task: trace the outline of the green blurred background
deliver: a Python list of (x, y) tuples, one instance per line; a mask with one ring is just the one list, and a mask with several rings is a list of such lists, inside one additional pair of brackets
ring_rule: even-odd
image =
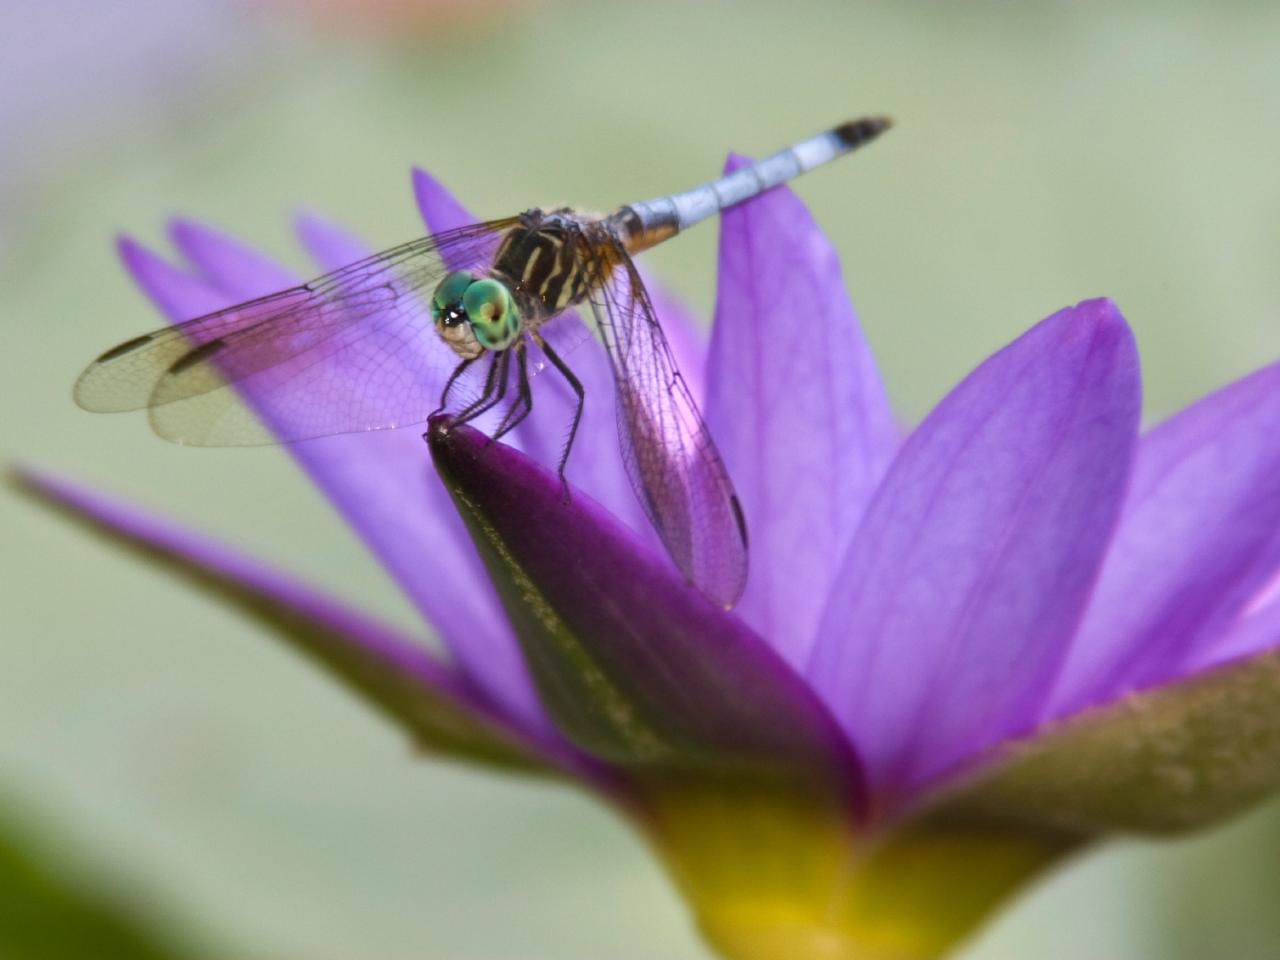
[[(431, 169), (480, 216), (558, 201), (598, 209), (687, 186), (717, 172), (728, 148), (759, 155), (857, 112), (891, 112), (900, 127), (868, 151), (797, 184), (842, 256), (848, 284), (901, 415), (913, 421), (981, 358), (1054, 309), (1092, 295), (1115, 297), (1135, 329), (1142, 354), (1149, 422), (1277, 355), (1280, 344), (1280, 8), (1271, 3), (1102, 2), (582, 3), (329, 3), (19, 0), (0, 11), (0, 306), (4, 457), (52, 467), (140, 500), (300, 572), (367, 608), (420, 632), (408, 605), (278, 450), (186, 450), (156, 441), (139, 418), (96, 418), (73, 407), (68, 387), (82, 365), (106, 346), (158, 323), (116, 265), (110, 241), (121, 230), (160, 244), (165, 217), (180, 212), (208, 219), (305, 270), (289, 239), (287, 215), (312, 206), (385, 246), (421, 233), (406, 175), (413, 162)], [(0, 818), (48, 873), (97, 890), (183, 949), (211, 956), (323, 958), (706, 958), (680, 905), (638, 840), (599, 806), (568, 790), (497, 778), (412, 757), (402, 738), (302, 661), (231, 615), (10, 494), (1, 494)], [(1274, 805), (1211, 835), (1167, 845), (1118, 844), (1062, 870), (1015, 905), (966, 949), (964, 958), (1280, 958), (1280, 809)], [(650, 266), (707, 316), (714, 292), (714, 228), (703, 228), (649, 255)]]

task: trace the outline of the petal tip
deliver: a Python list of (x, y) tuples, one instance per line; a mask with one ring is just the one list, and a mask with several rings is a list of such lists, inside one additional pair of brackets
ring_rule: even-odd
[(427, 213), (445, 192), (443, 187), (437, 179), (421, 167), (415, 166), (411, 168), (411, 181), (416, 202), (425, 220), (427, 217)]
[(419, 166), (411, 169), (411, 178), (416, 204), (420, 214), (428, 230), (437, 233), (466, 225), (475, 221), (475, 217), (450, 193), (438, 179)]
[(1082, 300), (1066, 311), (1078, 322), (1084, 322), (1099, 328), (1113, 327), (1122, 328), (1128, 328), (1127, 321), (1113, 300), (1107, 297), (1099, 297)]
[(502, 444), (495, 444), (485, 435), (468, 425), (456, 423), (452, 414), (438, 413), (429, 417), (423, 439), (428, 446), (431, 456), (443, 478), (451, 477), (459, 467), (480, 460), (478, 454), (482, 446), (489, 445), (505, 449)]
[(324, 231), (331, 229), (332, 225), (329, 220), (317, 212), (309, 208), (295, 209), (290, 218), (290, 225), (296, 236), (302, 237), (312, 233)]
[(138, 271), (148, 259), (154, 256), (148, 249), (128, 234), (120, 233), (115, 236), (114, 243), (117, 256), (128, 273), (136, 278)]
[(184, 241), (189, 242), (196, 239), (208, 229), (193, 218), (180, 215), (168, 217), (165, 224), (166, 233), (176, 245), (181, 245)]

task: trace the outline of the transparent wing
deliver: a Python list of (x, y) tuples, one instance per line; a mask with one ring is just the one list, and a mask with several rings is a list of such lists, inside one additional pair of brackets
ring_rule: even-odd
[(680, 570), (705, 596), (729, 609), (737, 602), (745, 586), (748, 566), (747, 533), (740, 505), (727, 473), (692, 396), (677, 367), (634, 264), (618, 244), (610, 255), (611, 276), (591, 298), (592, 309), (614, 372), (618, 398), (619, 434), (623, 456), (632, 484), (653, 525)]
[[(159, 330), (114, 347), (88, 367), (76, 383), (75, 400), (88, 410), (110, 412), (148, 408), (152, 426), (159, 435), (178, 442), (210, 446), (267, 443), (422, 423), (436, 406), (446, 378), (459, 360), (434, 332), (428, 302), (436, 283), (450, 270), (486, 267), (514, 218), (471, 225), (407, 243), (346, 266), (302, 285)], [(457, 396), (466, 398), (467, 386), (460, 383)]]

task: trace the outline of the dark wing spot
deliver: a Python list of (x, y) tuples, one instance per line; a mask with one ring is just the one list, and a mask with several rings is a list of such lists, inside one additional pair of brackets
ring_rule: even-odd
[(223, 338), (216, 338), (197, 347), (180, 357), (171, 365), (168, 372), (172, 375), (178, 375), (202, 362), (222, 349), (227, 344)]
[(731, 498), (731, 505), (738, 530), (744, 547), (748, 547), (748, 532), (744, 514), (738, 497), (735, 493)]
[(97, 363), (104, 363), (124, 355), (145, 344), (149, 343), (153, 338), (153, 334), (145, 334), (122, 343), (108, 350), (97, 358)]

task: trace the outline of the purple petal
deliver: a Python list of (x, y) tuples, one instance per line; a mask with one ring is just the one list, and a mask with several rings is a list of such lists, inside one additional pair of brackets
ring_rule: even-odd
[(301, 245), (322, 272), (330, 272), (369, 256), (373, 251), (356, 236), (325, 218), (313, 212), (304, 212), (294, 218), (294, 232)]
[(296, 284), (299, 280), (291, 272), (267, 259), (246, 245), (193, 220), (174, 218), (169, 223), (169, 236), (174, 245), (189, 262), (198, 268), (200, 274), (216, 288), (235, 288), (235, 295), (246, 298), (266, 295)]
[[(442, 508), (438, 481), (423, 452), (417, 431), (404, 430), (329, 437), (287, 446), (288, 451), (367, 544), (438, 633), (465, 672), (491, 699), (536, 730), (548, 727), (509, 628), (473, 553), (466, 545), (452, 510)], [(199, 281), (128, 240), (121, 243), (122, 260), (138, 285), (175, 322), (262, 294), (291, 281), (276, 267), (207, 229), (188, 223), (174, 229), (186, 254), (200, 267), (211, 271), (207, 281)], [(247, 401), (270, 421), (270, 399), (249, 397)]]
[(415, 167), (411, 172), (411, 176), (415, 197), (421, 217), (431, 233), (440, 233), (477, 222), (478, 219), (463, 207), (441, 183), (424, 170)]
[(1130, 331), (1110, 302), (1096, 299), (1058, 312), (985, 362), (943, 400), (905, 444), (866, 513), (823, 618), (810, 676), (866, 755), (874, 790), (886, 795), (910, 789), (995, 740), (1026, 728), (1055, 674), (1088, 597), (1118, 513), (1134, 445), (1140, 401), (1137, 361)]
[[(799, 199), (784, 187), (722, 214), (717, 302), (708, 369), (707, 420), (742, 501), (751, 537), (752, 573), (737, 613), (766, 636), (792, 665), (804, 665), (813, 647), (817, 625), (841, 560), (899, 439), (874, 362), (845, 291), (837, 256)], [(726, 173), (747, 165), (746, 159), (730, 156)]]
[(433, 455), (497, 582), (549, 710), (567, 737), (588, 753), (622, 766), (638, 778), (655, 777), (658, 785), (672, 786), (671, 775), (689, 776), (795, 776), (845, 792), (851, 816), (860, 797), (858, 763), (841, 731), (808, 686), (751, 630), (688, 586), (657, 551), (647, 547), (586, 495), (573, 489), (567, 499), (558, 477), (511, 447), (489, 443), (482, 434), (439, 418), (428, 433)]
[(510, 764), (561, 767), (575, 762), (559, 747), (544, 747), (498, 713), (458, 674), (437, 661), (410, 638), (258, 562), (202, 536), (69, 480), (34, 470), (23, 470), (15, 476), (22, 488), (160, 562), (280, 633), (301, 651), (314, 657), (429, 746), (456, 754)]
[(1208, 644), (1197, 650), (1184, 666), (1179, 679), (1278, 647), (1280, 647), (1280, 602), (1274, 601), (1242, 618), (1223, 632), (1214, 643)]
[(1107, 556), (1098, 585), (1044, 716), (1058, 717), (1131, 689), (1147, 687), (1180, 675), (1188, 662), (1198, 660), (1200, 647), (1212, 647), (1253, 596), (1280, 567), (1280, 364), (1275, 364), (1214, 393), (1156, 428), (1139, 443), (1133, 478), (1119, 528)]
[[(643, 536), (651, 536), (645, 516), (628, 482), (616, 437), (616, 400), (612, 372), (604, 351), (573, 311), (550, 322), (541, 332), (582, 383), (586, 398), (583, 417), (566, 471), (567, 479), (592, 495)], [(518, 447), (546, 466), (557, 466), (576, 407), (576, 398), (567, 382), (534, 350), (530, 356), (535, 412), (518, 428), (513, 439)], [(413, 170), (413, 184), (418, 206), (428, 230), (434, 234), (475, 222), (475, 218), (451, 196), (437, 180), (421, 169)]]

